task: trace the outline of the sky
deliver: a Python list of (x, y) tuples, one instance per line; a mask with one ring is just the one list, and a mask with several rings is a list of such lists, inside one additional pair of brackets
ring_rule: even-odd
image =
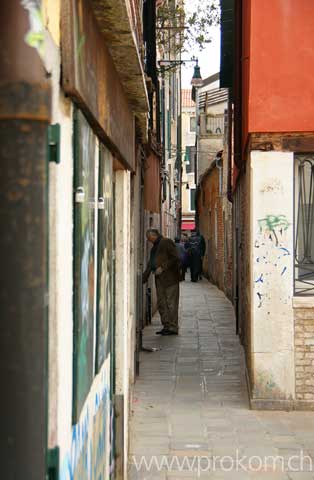
[[(206, 45), (204, 49), (200, 52), (197, 48), (192, 51), (182, 53), (182, 59), (189, 59), (194, 56), (198, 58), (201, 71), (201, 75), (203, 79), (215, 73), (219, 72), (220, 66), (220, 27), (212, 27), (211, 38), (212, 36), (212, 42)], [(190, 83), (193, 75), (194, 67), (194, 63), (187, 63), (182, 66), (182, 88), (192, 88)], [(195, 0), (185, 0), (186, 7), (189, 11), (193, 10), (193, 5)]]

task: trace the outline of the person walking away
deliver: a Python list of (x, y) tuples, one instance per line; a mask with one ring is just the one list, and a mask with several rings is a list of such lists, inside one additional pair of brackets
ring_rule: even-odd
[(185, 278), (185, 274), (187, 269), (187, 259), (188, 255), (183, 243), (181, 242), (179, 237), (176, 237), (175, 239), (175, 243), (177, 251), (178, 256), (180, 260), (181, 276), (181, 278), (184, 282)]
[(170, 239), (163, 237), (157, 229), (149, 229), (146, 233), (147, 240), (153, 244), (150, 254), (150, 258), (146, 269), (143, 275), (143, 283), (146, 283), (151, 273), (154, 273), (157, 295), (157, 307), (160, 314), (163, 329), (155, 333), (165, 335), (178, 335), (178, 319), (179, 297), (180, 262), (175, 243)]
[(201, 273), (202, 267), (201, 251), (200, 244), (200, 239), (196, 231), (193, 231), (190, 240), (190, 246), (189, 251), (190, 261), (191, 281), (193, 282), (197, 282)]

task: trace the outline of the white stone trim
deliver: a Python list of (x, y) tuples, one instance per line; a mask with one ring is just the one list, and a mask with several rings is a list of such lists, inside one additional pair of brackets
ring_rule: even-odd
[(303, 296), (305, 297), (299, 296), (294, 296), (292, 300), (293, 308), (295, 309), (299, 308), (302, 309), (309, 308), (313, 308), (314, 310), (314, 296)]

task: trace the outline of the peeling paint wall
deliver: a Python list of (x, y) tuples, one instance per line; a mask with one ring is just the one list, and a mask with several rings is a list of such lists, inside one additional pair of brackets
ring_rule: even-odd
[(64, 95), (60, 87), (60, 51), (49, 31), (45, 33), (45, 67), (51, 76), (52, 90), (52, 111), (51, 124), (59, 123), (61, 132), (60, 164), (50, 163), (49, 168), (49, 403), (48, 447), (53, 448), (58, 445), (61, 455), (65, 455), (69, 447), (71, 432), (72, 402), (72, 345), (73, 319), (72, 305), (73, 283), (72, 275), (73, 201), (73, 161), (72, 138), (73, 131), (72, 104)]
[(295, 392), (294, 365), (294, 322), (292, 306), (293, 288), (293, 199), (294, 159), (292, 153), (252, 151), (251, 156), (251, 217), (252, 235), (250, 252), (252, 269), (251, 275), (252, 319), (252, 351), (254, 371), (253, 397), (257, 398), (289, 400), (294, 397)]
[(61, 0), (42, 0), (42, 15), (43, 23), (46, 29), (49, 30), (50, 34), (56, 45), (60, 45), (60, 12)]
[[(134, 273), (130, 261), (130, 234), (131, 230), (130, 223), (131, 216), (130, 211), (130, 200), (131, 182), (130, 173), (125, 171), (116, 171), (116, 196), (115, 200), (116, 204), (116, 339), (116, 394), (124, 396), (124, 444), (122, 447), (124, 450), (124, 458), (127, 459), (128, 447), (128, 428), (129, 406), (130, 387), (129, 380), (130, 370), (134, 367), (130, 364), (133, 359), (133, 353), (131, 350), (134, 320), (133, 312), (131, 312), (131, 306), (130, 289), (131, 277)], [(126, 476), (127, 461), (124, 465)]]

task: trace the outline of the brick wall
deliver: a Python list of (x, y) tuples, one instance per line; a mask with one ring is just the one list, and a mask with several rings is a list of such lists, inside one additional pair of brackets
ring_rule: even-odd
[(208, 278), (222, 290), (231, 298), (232, 296), (232, 207), (230, 203), (227, 199), (225, 189), (219, 190), (219, 169), (214, 167), (207, 170), (201, 181), (200, 192), (198, 199), (198, 206), (200, 230), (206, 241), (206, 254), (204, 260), (203, 269)]
[(314, 308), (295, 308), (294, 312), (295, 324), (295, 359), (296, 381), (296, 400), (299, 402), (314, 402)]
[(232, 205), (226, 198), (223, 201), (224, 229), (224, 290), (228, 298), (233, 302), (233, 234)]

